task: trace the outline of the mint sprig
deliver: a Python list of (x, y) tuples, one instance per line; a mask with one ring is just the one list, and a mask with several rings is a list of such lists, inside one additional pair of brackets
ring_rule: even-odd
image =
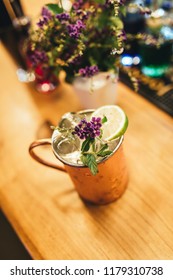
[[(96, 138), (87, 137), (83, 142), (81, 148), (81, 156), (80, 158), (83, 164), (88, 167), (93, 175), (96, 175), (98, 172), (97, 158), (100, 157), (104, 157), (109, 155), (113, 152), (109, 150), (109, 147), (107, 143), (102, 143), (101, 136), (102, 134), (102, 130), (100, 136), (101, 137)], [(108, 121), (105, 115), (102, 119), (102, 124)], [(98, 151), (97, 145), (98, 147), (98, 142), (100, 142), (100, 146)]]
[(88, 166), (92, 174), (95, 175), (98, 173), (98, 168), (96, 160), (96, 156), (95, 155), (91, 153), (86, 153), (88, 154), (82, 154), (81, 157), (81, 161), (82, 161), (84, 165)]
[[(81, 152), (81, 156), (80, 158), (83, 164), (89, 167), (90, 170), (93, 175), (95, 175), (98, 173), (97, 158), (100, 157), (104, 157), (109, 155), (113, 152), (111, 150), (110, 152), (108, 145), (106, 144), (101, 144), (101, 148), (97, 151), (96, 147), (96, 143), (95, 139), (89, 138), (88, 138), (83, 142)], [(97, 140), (98, 142), (98, 139)]]
[(112, 152), (109, 150), (108, 145), (109, 144), (104, 144), (101, 148), (97, 153), (97, 156), (104, 157), (111, 154)]

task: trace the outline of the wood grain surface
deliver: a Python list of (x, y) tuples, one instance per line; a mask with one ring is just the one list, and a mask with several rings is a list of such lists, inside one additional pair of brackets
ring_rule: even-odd
[[(173, 135), (173, 119), (119, 82), (117, 104), (123, 108), (129, 117), (129, 127), (125, 136), (124, 147), (130, 178), (127, 190), (121, 198), (115, 202), (104, 206), (94, 206), (83, 202), (75, 191), (72, 183), (67, 174), (41, 165), (33, 160), (29, 155), (28, 150), (29, 145), (34, 139), (50, 137), (49, 123), (56, 124), (63, 113), (82, 109), (71, 87), (62, 82), (56, 93), (50, 96), (45, 96), (37, 93), (31, 84), (23, 84), (17, 80), (16, 71), (17, 67), (10, 56), (1, 44), (0, 45), (0, 171), (0, 206), (25, 246), (34, 259), (152, 259), (173, 259), (173, 147), (172, 143)], [(39, 152), (50, 160), (56, 161), (49, 148), (42, 148)], [(29, 9), (29, 2), (37, 1), (23, 1)]]

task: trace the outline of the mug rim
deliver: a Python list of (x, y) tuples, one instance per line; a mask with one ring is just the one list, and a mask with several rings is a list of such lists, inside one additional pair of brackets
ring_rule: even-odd
[[(53, 147), (52, 142), (51, 143), (52, 149), (55, 156), (55, 157), (65, 165), (66, 165), (78, 168), (88, 168), (88, 166), (87, 166), (82, 163), (76, 164), (78, 163), (71, 163), (63, 159), (57, 154)], [(124, 138), (123, 134), (121, 137), (115, 139), (115, 140), (119, 139), (119, 142), (118, 143), (110, 155), (104, 157), (98, 162), (97, 163), (98, 165), (109, 159), (109, 158), (113, 156), (120, 147), (122, 145)]]

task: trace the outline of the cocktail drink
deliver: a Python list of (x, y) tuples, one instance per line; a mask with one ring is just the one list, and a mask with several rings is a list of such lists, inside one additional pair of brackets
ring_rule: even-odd
[[(124, 137), (121, 130), (121, 135), (112, 140), (106, 140), (110, 137), (111, 129), (111, 123), (108, 122), (107, 118), (103, 113), (101, 117), (94, 116), (93, 114), (99, 110), (94, 111), (90, 110), (81, 111), (77, 113), (67, 113), (63, 115), (57, 127), (54, 128), (51, 141), (53, 152), (59, 161), (61, 161), (64, 165), (65, 170), (69, 175), (80, 197), (87, 201), (98, 204), (104, 204), (112, 202), (121, 196), (126, 188), (128, 180), (128, 173), (123, 151), (123, 145), (122, 145)], [(40, 162), (45, 163), (36, 156), (32, 149), (39, 145), (39, 142), (31, 144), (30, 149), (31, 156), (32, 156)], [(127, 122), (122, 129), (126, 130)], [(45, 165), (55, 167), (48, 163)], [(119, 106), (111, 106), (115, 108)], [(59, 168), (58, 164), (55, 168)], [(111, 109), (109, 115), (111, 116)]]
[[(80, 196), (86, 200), (94, 202), (101, 204), (110, 202), (116, 199), (121, 196), (124, 191), (126, 187), (128, 178), (127, 174), (127, 170), (123, 153), (123, 149), (122, 145), (123, 139), (123, 135), (117, 139), (113, 140), (108, 143), (110, 154), (104, 157), (100, 157), (96, 154), (96, 159), (98, 166), (98, 174), (93, 175), (90, 170), (81, 160), (81, 149), (83, 141), (76, 136), (72, 139), (65, 136), (57, 130), (55, 128), (52, 138), (52, 143), (53, 151), (55, 155), (58, 159), (64, 163), (65, 167), (73, 182)], [(79, 121), (85, 118), (89, 122), (92, 111), (83, 111), (76, 114), (66, 114), (62, 119), (59, 125), (62, 128), (66, 128), (71, 130)], [(97, 144), (97, 150), (99, 150), (100, 141)]]

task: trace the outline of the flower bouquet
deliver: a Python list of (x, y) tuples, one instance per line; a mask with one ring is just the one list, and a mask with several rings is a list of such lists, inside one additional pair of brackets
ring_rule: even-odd
[(123, 1), (115, 0), (98, 0), (92, 1), (80, 0), (74, 2), (69, 11), (64, 10), (63, 5), (53, 4), (47, 4), (42, 10), (41, 17), (37, 23), (37, 28), (31, 31), (30, 42), (30, 50), (28, 53), (32, 65), (34, 66), (40, 63), (48, 63), (58, 74), (61, 70), (65, 70), (66, 74), (66, 80), (71, 83), (76, 75), (87, 76), (93, 76), (96, 72), (101, 71), (116, 70), (115, 59), (116, 54), (122, 53), (125, 36), (123, 29), (123, 25), (119, 15), (123, 12)]
[(57, 4), (48, 4), (42, 8), (41, 15), (38, 21), (31, 31), (28, 46), (27, 55), (30, 66), (34, 69), (36, 69), (36, 74), (41, 75), (44, 69), (50, 68), (57, 77), (62, 70), (66, 72), (66, 82), (72, 83), (76, 77), (92, 77), (100, 72), (117, 71), (116, 60), (123, 51), (125, 36), (121, 16), (125, 9), (124, 4), (125, 0), (87, 0), (80, 0), (78, 1), (74, 1), (69, 10), (66, 10), (63, 6), (62, 0)]
[[(48, 4), (42, 8), (41, 14), (36, 26), (33, 26), (29, 38), (27, 55), (30, 66), (34, 69), (38, 81), (41, 81), (41, 88), (45, 90), (49, 89), (46, 79), (51, 80), (56, 84), (56, 80), (62, 70), (65, 72), (65, 81), (73, 85), (75, 90), (79, 97), (84, 108), (94, 108), (108, 104), (114, 104), (118, 74), (119, 58), (123, 51), (126, 40), (126, 35), (124, 30), (122, 17), (125, 16), (127, 7), (126, 0), (79, 0), (73, 2), (68, 9), (64, 6), (65, 1), (61, 1), (57, 4)], [(134, 85), (135, 90), (139, 84), (129, 71), (129, 76)], [(141, 13), (145, 13), (145, 7), (138, 6)], [(98, 94), (89, 95), (88, 92), (98, 92)], [(89, 98), (86, 101), (85, 97)]]

